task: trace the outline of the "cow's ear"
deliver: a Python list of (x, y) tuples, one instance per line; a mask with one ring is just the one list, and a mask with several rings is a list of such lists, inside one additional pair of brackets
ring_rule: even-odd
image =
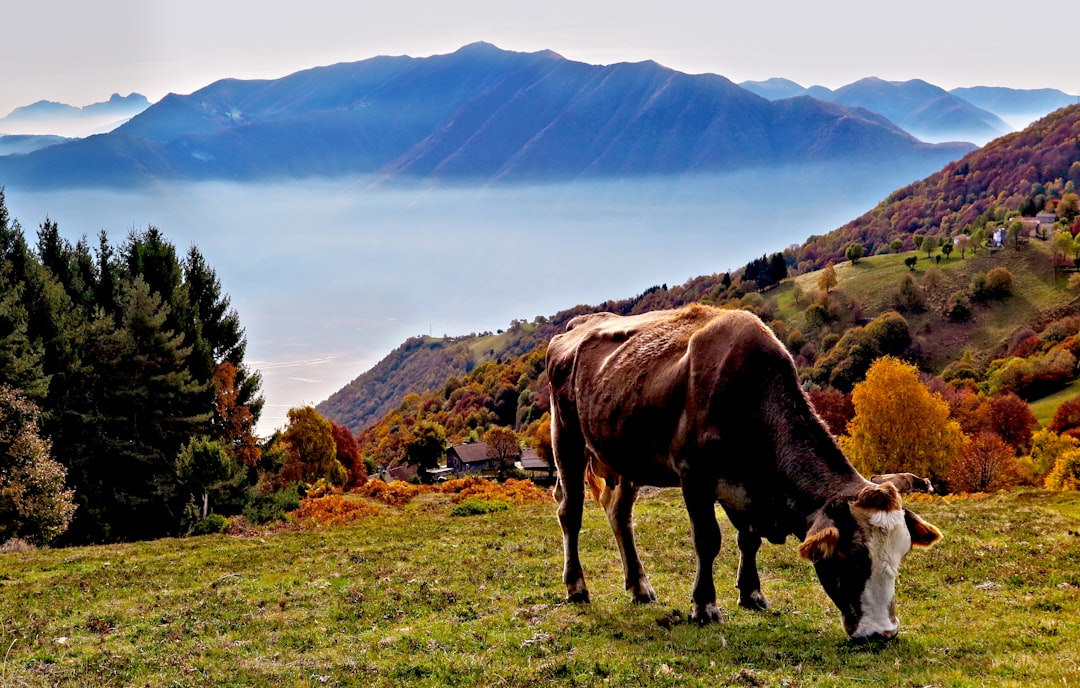
[(910, 534), (913, 547), (917, 546), (922, 547), (930, 547), (942, 538), (942, 534), (938, 528), (927, 522), (917, 515), (906, 508), (904, 510), (905, 522)]
[(816, 520), (798, 549), (800, 556), (813, 563), (818, 563), (835, 555), (840, 539), (839, 530), (835, 522), (823, 512)]

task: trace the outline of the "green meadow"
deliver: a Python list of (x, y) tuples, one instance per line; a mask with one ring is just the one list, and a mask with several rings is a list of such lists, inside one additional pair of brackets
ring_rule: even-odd
[(643, 558), (661, 602), (635, 606), (621, 588), (621, 568), (606, 518), (596, 505), (586, 509), (582, 546), (592, 605), (563, 604), (560, 535), (552, 504), (534, 504), (482, 515), (453, 517), (447, 495), (422, 495), (403, 508), (334, 528), (204, 537), (0, 554), (0, 686), (36, 686), (988, 686), (1075, 685), (1080, 682), (1080, 501), (1075, 493), (1016, 491), (979, 499), (932, 499), (911, 505), (946, 534), (936, 547), (907, 555), (897, 584), (900, 638), (883, 644), (849, 642), (810, 565), (798, 559), (793, 540), (782, 546), (765, 545), (758, 557), (771, 612), (748, 612), (735, 606), (734, 575), (738, 559), (733, 530), (720, 514), (726, 541), (716, 565), (724, 622), (703, 628), (687, 620), (694, 565), (688, 522), (678, 490), (666, 490), (638, 501), (636, 521)]

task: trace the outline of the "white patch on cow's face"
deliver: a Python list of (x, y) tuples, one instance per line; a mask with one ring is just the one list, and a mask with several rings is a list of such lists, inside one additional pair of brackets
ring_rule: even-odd
[(900, 626), (894, 612), (895, 583), (901, 560), (911, 548), (911, 538), (906, 526), (903, 509), (888, 511), (874, 511), (869, 518), (870, 530), (867, 541), (867, 548), (870, 556), (871, 572), (860, 598), (862, 615), (852, 637), (863, 638), (876, 636), (889, 637), (895, 636)]

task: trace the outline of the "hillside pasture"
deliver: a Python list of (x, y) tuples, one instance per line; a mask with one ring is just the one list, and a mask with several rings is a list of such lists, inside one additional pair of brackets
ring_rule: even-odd
[(661, 601), (653, 606), (634, 605), (622, 587), (618, 556), (604, 516), (594, 505), (586, 509), (581, 551), (594, 602), (590, 605), (563, 604), (560, 538), (553, 505), (528, 505), (477, 516), (451, 517), (448, 499), (422, 499), (344, 527), (276, 532), (245, 537), (221, 535), (118, 545), (0, 553), (0, 686), (444, 686), (655, 685), (684, 686), (969, 686), (1075, 685), (1080, 679), (1080, 514), (1076, 495), (1027, 491), (966, 500), (927, 499), (913, 507), (943, 530), (946, 538), (932, 550), (911, 552), (902, 568), (896, 595), (902, 635), (892, 643), (850, 643), (810, 566), (798, 558), (793, 544), (763, 547), (759, 559), (771, 612), (748, 612), (734, 605), (737, 558), (733, 529), (722, 519), (725, 543), (716, 565), (724, 623), (701, 628), (687, 620), (694, 567), (689, 526), (678, 490), (667, 490), (640, 500), (636, 514), (642, 556)]

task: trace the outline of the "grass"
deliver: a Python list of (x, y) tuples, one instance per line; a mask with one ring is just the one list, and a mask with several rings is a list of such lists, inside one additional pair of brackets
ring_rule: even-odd
[(1058, 407), (1063, 403), (1080, 395), (1080, 378), (1073, 381), (1057, 392), (1030, 403), (1031, 408), (1040, 425), (1045, 427), (1051, 422)]
[(662, 602), (649, 606), (633, 605), (622, 588), (618, 556), (602, 511), (587, 508), (581, 546), (594, 603), (580, 606), (562, 604), (560, 535), (551, 505), (519, 506), (497, 513), (449, 519), (450, 502), (430, 499), (344, 527), (242, 538), (222, 535), (107, 546), (0, 554), (0, 686), (522, 686), (575, 685), (748, 686), (1031, 686), (1080, 682), (1080, 502), (1076, 493), (1013, 492), (979, 500), (923, 502), (915, 509), (944, 530), (945, 540), (932, 550), (913, 552), (905, 561), (897, 587), (901, 638), (881, 645), (847, 642), (836, 611), (793, 546), (764, 546), (759, 557), (771, 613), (749, 613), (734, 606), (736, 554), (732, 528), (724, 522), (725, 545), (716, 566), (725, 622), (705, 628), (687, 622), (693, 567), (688, 524), (678, 492), (669, 490), (639, 502), (636, 521), (643, 557)]

